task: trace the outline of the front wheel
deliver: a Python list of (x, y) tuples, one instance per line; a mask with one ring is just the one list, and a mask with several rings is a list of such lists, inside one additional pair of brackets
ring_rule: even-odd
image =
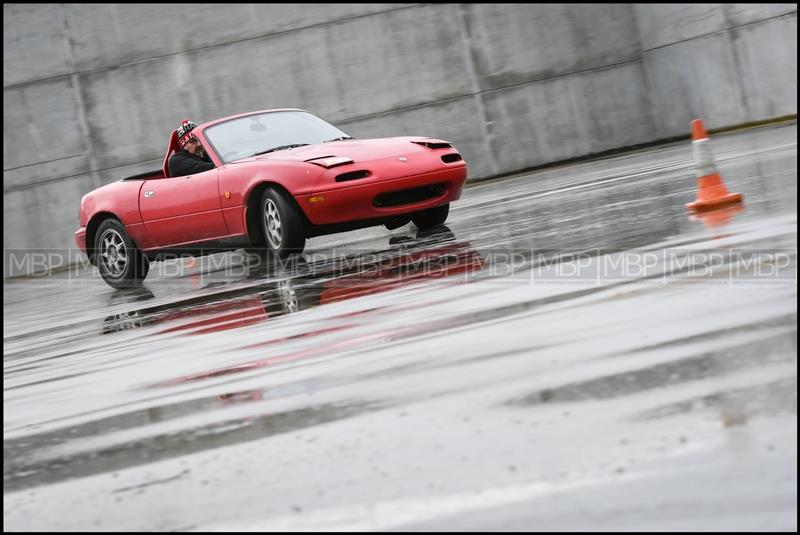
[(427, 230), (442, 225), (447, 219), (449, 212), (449, 203), (432, 208), (413, 214), (412, 219), (413, 223), (421, 230)]
[(390, 231), (403, 226), (411, 221), (411, 216), (403, 215), (405, 216), (398, 216), (391, 219), (384, 224), (387, 230), (391, 230)]
[(96, 234), (94, 249), (96, 257), (96, 264), (104, 281), (110, 286), (117, 289), (127, 288), (140, 285), (149, 271), (149, 262), (147, 258), (135, 245), (127, 233), (122, 223), (115, 219), (107, 219), (100, 224)]
[(301, 253), (305, 245), (305, 233), (304, 224), (293, 203), (275, 189), (269, 188), (263, 192), (261, 199), (261, 218), (262, 230), (268, 250), (279, 258), (284, 259), (292, 255)]

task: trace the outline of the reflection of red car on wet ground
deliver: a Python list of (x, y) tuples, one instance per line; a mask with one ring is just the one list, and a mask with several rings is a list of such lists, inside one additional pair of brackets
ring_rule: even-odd
[(183, 332), (199, 334), (236, 328), (261, 322), (310, 307), (390, 290), (425, 279), (474, 274), (484, 268), (487, 262), (466, 242), (450, 242), (428, 249), (400, 251), (366, 262), (350, 259), (345, 262), (347, 268), (343, 273), (326, 274), (322, 282), (315, 282), (314, 276), (281, 279), (275, 282), (198, 299), (140, 309), (108, 317), (104, 322), (103, 334), (155, 324), (165, 325), (165, 329), (159, 332)]
[[(259, 292), (258, 298), (264, 299), (264, 315), (259, 319), (252, 315), (253, 303), (245, 300), (239, 301), (246, 312), (238, 322), (229, 312), (218, 316), (207, 317), (202, 306), (195, 309), (196, 314), (202, 315), (202, 319), (168, 327), (167, 331), (183, 331), (193, 334), (205, 333), (233, 328), (276, 317), (289, 312), (328, 302), (337, 301), (388, 290), (429, 278), (450, 277), (448, 281), (458, 283), (467, 281), (470, 274), (476, 274), (486, 267), (486, 260), (467, 243), (461, 242), (423, 250), (395, 251), (372, 264), (362, 263), (351, 273), (342, 274), (330, 281), (327, 271), (322, 282), (308, 284), (309, 276), (314, 280), (314, 275), (283, 280), (297, 284), (297, 292), (290, 286), (283, 285), (277, 288), (283, 307), (275, 304), (273, 291)], [(369, 342), (394, 336), (411, 334), (427, 328), (424, 324), (359, 336), (347, 336), (331, 344), (313, 344), (307, 348), (280, 354), (267, 353), (267, 357), (192, 375), (179, 377), (151, 385), (153, 387), (164, 387), (252, 370), (325, 355), (332, 351), (353, 348)], [(348, 331), (359, 325), (356, 315), (381, 313), (379, 307), (355, 312), (350, 312), (335, 316), (335, 324), (325, 325), (283, 338), (273, 338), (242, 347), (242, 349), (263, 349), (290, 339), (311, 338), (328, 333)], [(161, 320), (168, 321), (169, 314)], [(353, 265), (349, 260), (345, 265)]]
[(467, 165), (453, 146), (446, 141), (421, 137), (403, 137), (357, 140), (312, 114), (301, 110), (270, 110), (239, 115), (201, 124), (192, 131), (206, 147), (215, 169), (183, 177), (169, 177), (167, 161), (177, 146), (177, 134), (173, 132), (161, 170), (129, 177), (98, 189), (84, 196), (79, 209), (80, 228), (75, 234), (76, 242), (98, 268), (105, 281), (113, 287), (125, 287), (144, 279), (151, 261), (172, 253), (199, 255), (247, 246), (264, 247), (281, 258), (302, 251), (308, 237), (378, 225), (394, 228), (411, 221), (421, 229), (436, 227), (446, 221), (450, 202), (459, 198), (467, 175)]
[(456, 275), (475, 273), (485, 267), (485, 260), (474, 250), (463, 243), (450, 243), (431, 250), (410, 251), (395, 257), (390, 257), (378, 262), (364, 270), (360, 270), (348, 276), (338, 277), (326, 282), (319, 296), (319, 304), (324, 304), (389, 290), (426, 279), (449, 277)]

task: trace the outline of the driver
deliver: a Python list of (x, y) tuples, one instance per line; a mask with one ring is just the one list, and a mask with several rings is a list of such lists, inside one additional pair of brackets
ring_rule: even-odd
[(168, 164), (170, 176), (175, 177), (189, 175), (213, 169), (215, 167), (213, 163), (206, 153), (201, 142), (191, 131), (198, 125), (185, 118), (177, 130), (179, 149), (169, 160)]

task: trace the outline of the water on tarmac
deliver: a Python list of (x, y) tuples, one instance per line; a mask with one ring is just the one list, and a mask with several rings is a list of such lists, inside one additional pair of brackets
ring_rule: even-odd
[(797, 267), (797, 124), (711, 137), (711, 145), (728, 188), (744, 194), (745, 205), (693, 217), (685, 209), (697, 192), (688, 142), (474, 184), (453, 204), (446, 227), (423, 233), (408, 225), (392, 231), (374, 228), (309, 240), (304, 256), (286, 265), (243, 251), (153, 264), (143, 287), (122, 292), (108, 288), (91, 266), (50, 276), (4, 281), (4, 522), (9, 530), (501, 529), (506, 530), (629, 529), (796, 529), (797, 477)]

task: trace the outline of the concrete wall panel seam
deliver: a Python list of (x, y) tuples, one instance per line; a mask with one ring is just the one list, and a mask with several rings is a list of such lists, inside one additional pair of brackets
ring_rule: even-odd
[[(92, 136), (86, 113), (79, 75), (73, 73), (70, 77), (74, 97), (77, 101), (77, 109), (78, 125), (84, 141), (84, 148), (92, 169), (97, 168), (97, 158), (91, 141)], [(58, 17), (62, 32), (62, 41), (64, 48), (65, 55), (69, 69), (73, 72), (75, 67), (73, 48), (69, 35), (63, 4), (58, 4), (57, 8), (58, 12)], [(91, 171), (93, 181), (97, 188), (102, 184), (96, 172)]]
[(678, 45), (690, 41), (704, 38), (710, 36), (724, 33), (728, 31), (762, 23), (766, 21), (788, 17), (796, 17), (796, 12), (791, 12), (749, 22), (743, 24), (727, 27), (724, 29), (695, 36), (691, 38), (671, 43), (650, 48), (643, 48), (641, 52), (645, 53), (660, 49)]
[(642, 60), (638, 59), (628, 60), (616, 63), (571, 72), (527, 81), (496, 88), (487, 89), (481, 92), (483, 94), (488, 94), (495, 92), (533, 84), (541, 83), (569, 77), (579, 76), (590, 73), (613, 69), (619, 67), (638, 63)]
[(649, 124), (650, 131), (657, 132), (657, 121), (654, 115), (654, 106), (650, 84), (642, 57), (643, 46), (640, 33), (637, 28), (640, 28), (637, 12), (633, 6), (629, 6), (634, 25), (637, 29), (636, 36), (639, 53), (638, 65), (644, 88), (644, 98), (646, 102), (646, 107), (647, 117)]
[[(3, 191), (6, 192), (17, 191), (35, 187), (40, 185), (58, 182), (103, 173), (136, 165), (141, 165), (150, 164), (153, 171), (161, 168), (162, 158), (148, 160), (135, 162), (107, 168), (99, 169), (92, 169), (67, 175), (50, 177), (50, 178), (33, 181), (18, 185), (4, 186)], [(119, 176), (119, 179), (112, 179), (113, 182), (126, 176), (131, 176), (138, 173), (130, 173)], [(40, 165), (41, 163), (33, 165)]]
[(727, 41), (732, 53), (733, 60), (736, 71), (736, 79), (740, 86), (741, 90), (740, 92), (742, 101), (741, 104), (747, 115), (748, 119), (753, 119), (753, 115), (748, 103), (747, 93), (744, 86), (742, 84), (743, 78), (743, 71), (735, 43), (733, 42), (734, 38), (733, 30), (737, 28), (731, 24), (728, 16), (728, 12), (725, 5), (723, 4), (722, 14), (728, 29), (726, 32)]
[(15, 167), (3, 168), (3, 171), (13, 171), (44, 164), (57, 162), (85, 155), (82, 152), (81, 154), (72, 154), (48, 160), (42, 160), (34, 163), (21, 165)]
[(491, 149), (492, 144), (491, 142), (492, 134), (490, 128), (491, 123), (484, 103), (482, 99), (480, 82), (476, 71), (475, 60), (475, 55), (473, 49), (468, 25), (464, 14), (465, 4), (457, 4), (456, 7), (458, 24), (462, 35), (462, 40), (468, 68), (468, 75), (472, 81), (473, 93), (475, 97), (480, 119), (481, 131), (489, 158), (489, 164), (492, 174), (498, 174), (498, 165), (494, 153)]

